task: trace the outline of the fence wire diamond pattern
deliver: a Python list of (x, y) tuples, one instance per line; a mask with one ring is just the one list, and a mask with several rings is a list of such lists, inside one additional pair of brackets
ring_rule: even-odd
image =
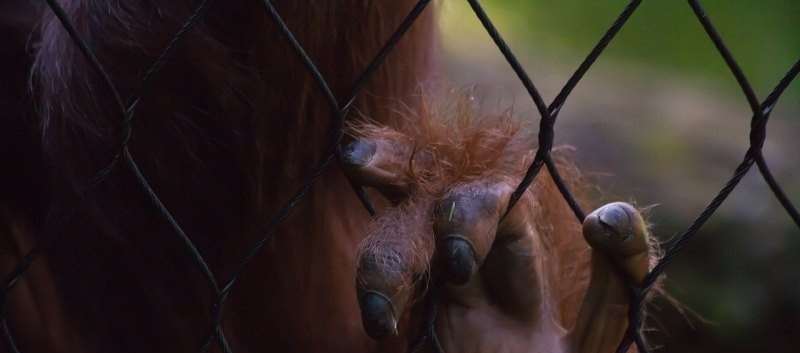
[[(258, 239), (242, 257), (223, 282), (218, 281), (201, 254), (141, 173), (136, 161), (128, 148), (136, 110), (143, 93), (169, 60), (191, 28), (198, 24), (211, 7), (213, 0), (203, 0), (137, 83), (131, 96), (123, 100), (102, 64), (71, 23), (56, 0), (47, 0), (48, 5), (67, 31), (84, 56), (92, 65), (115, 100), (120, 116), (107, 119), (121, 119), (117, 151), (114, 156), (85, 186), (77, 199), (47, 226), (41, 239), (2, 281), (0, 326), (10, 351), (19, 353), (6, 317), (13, 290), (30, 266), (76, 212), (83, 201), (117, 169), (126, 167), (136, 179), (152, 204), (168, 222), (189, 252), (204, 275), (215, 298), (210, 309), (213, 318), (207, 338), (199, 344), (199, 352), (207, 352), (215, 341), (225, 353), (233, 352), (227, 341), (222, 323), (226, 301), (240, 274), (313, 187), (323, 172), (329, 168), (338, 154), (349, 112), (361, 89), (431, 1), (419, 0), (354, 83), (349, 94), (341, 99), (335, 96), (323, 76), (298, 42), (270, 1), (263, 0), (262, 4), (309, 72), (326, 98), (336, 122), (325, 156), (321, 159), (303, 184), (284, 205)], [(726, 199), (754, 164), (791, 219), (800, 228), (800, 214), (774, 178), (761, 151), (767, 136), (766, 128), (771, 113), (781, 95), (800, 71), (800, 59), (795, 63), (763, 101), (759, 101), (747, 79), (697, 0), (688, 0), (689, 5), (740, 86), (752, 112), (748, 149), (733, 175), (705, 208), (664, 254), (640, 286), (632, 285), (628, 329), (617, 349), (617, 353), (625, 353), (634, 343), (641, 353), (650, 352), (641, 331), (644, 299), (668, 265)], [(537, 152), (534, 159), (509, 202), (509, 210), (529, 186), (543, 166), (551, 173), (561, 194), (571, 207), (578, 221), (582, 221), (585, 215), (562, 180), (550, 154), (554, 137), (554, 127), (559, 113), (573, 89), (641, 4), (641, 0), (630, 1), (576, 70), (550, 104), (546, 104), (536, 87), (477, 0), (467, 0), (473, 11), (528, 92), (540, 115)], [(437, 292), (434, 287), (428, 292), (425, 304), (427, 315), (426, 325), (408, 349), (414, 353), (429, 344), (438, 352), (442, 352), (433, 324), (436, 317)], [(369, 213), (375, 215), (375, 210), (361, 186), (351, 182), (353, 189)]]

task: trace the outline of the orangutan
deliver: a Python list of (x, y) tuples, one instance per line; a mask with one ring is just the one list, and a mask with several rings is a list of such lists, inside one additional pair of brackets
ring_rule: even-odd
[[(482, 110), (469, 95), (438, 108), (439, 94), (421, 104), (401, 130), (373, 124), (355, 124), (351, 129), (356, 138), (343, 152), (344, 170), (361, 183), (374, 187), (393, 203), (369, 224), (358, 254), (357, 288), (364, 328), (376, 340), (395, 334), (409, 334), (408, 329), (397, 329), (411, 319), (412, 305), (432, 284), (427, 279), (443, 278), (446, 282), (438, 307), (437, 327), (444, 352), (614, 352), (626, 329), (630, 280), (640, 284), (648, 272), (652, 250), (645, 223), (637, 210), (626, 203), (611, 203), (591, 213), (580, 227), (547, 174), (543, 173), (511, 210), (506, 209), (510, 198), (535, 153), (531, 131), (504, 114), (480, 116)], [(562, 159), (558, 163), (573, 184), (580, 180), (573, 166)]]
[[(217, 1), (178, 45), (162, 70), (142, 93), (131, 116), (124, 115), (111, 89), (45, 3), (16, 0), (0, 2), (0, 144), (0, 268), (6, 289), (12, 270), (50, 233), (52, 238), (11, 290), (4, 318), (20, 352), (195, 352), (214, 331), (214, 311), (220, 310), (226, 341), (235, 352), (404, 352), (423, 322), (417, 300), (425, 294), (426, 279), (445, 279), (436, 326), (446, 351), (610, 352), (626, 326), (627, 276), (637, 281), (647, 269), (647, 236), (639, 214), (626, 204), (611, 204), (588, 217), (583, 232), (594, 251), (582, 240), (580, 227), (544, 171), (515, 207), (506, 213), (506, 203), (532, 154), (528, 131), (506, 117), (483, 117), (465, 104), (452, 105), (453, 122), (438, 119), (421, 88), (439, 72), (435, 7), (427, 7), (358, 94), (350, 114), (354, 139), (340, 154), (341, 162), (328, 169), (239, 276), (222, 308), (211, 308), (218, 297), (189, 249), (135, 176), (141, 173), (222, 284), (327, 152), (338, 121), (323, 91), (262, 4), (256, 1)], [(200, 0), (60, 0), (66, 16), (105, 69), (123, 104), (136, 91), (137, 83), (196, 8)], [(312, 2), (274, 1), (277, 10), (338, 99), (347, 97), (353, 84), (416, 2), (338, 0)], [(119, 162), (95, 189), (81, 196), (96, 175), (119, 156), (125, 118), (131, 121), (128, 147), (133, 163)], [(352, 191), (343, 170), (356, 182), (378, 189), (371, 197), (380, 208), (372, 220)], [(209, 349), (222, 352), (218, 336)], [(409, 120), (406, 108), (421, 114)]]

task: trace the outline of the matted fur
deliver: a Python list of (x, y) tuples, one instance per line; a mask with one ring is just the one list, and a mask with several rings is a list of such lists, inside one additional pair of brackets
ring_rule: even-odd
[[(335, 117), (320, 89), (259, 1), (233, 1), (212, 3), (207, 15), (191, 30), (142, 97), (133, 120), (130, 150), (149, 182), (205, 258), (218, 281), (223, 281), (330, 147)], [(143, 192), (127, 167), (120, 166), (96, 189), (58, 233), (52, 246), (35, 260), (35, 268), (14, 291), (8, 306), (10, 327), (22, 352), (92, 352), (195, 351), (212, 330), (211, 305), (214, 295), (188, 250)], [(14, 31), (0, 33), (0, 37), (15, 34), (9, 54), (1, 56), (0, 80), (25, 99), (8, 99), (22, 108), (0, 112), (0, 141), (13, 143), (12, 153), (0, 153), (3, 187), (0, 202), (11, 215), (14, 226), (0, 226), (4, 243), (26, 245), (2, 255), (2, 275), (8, 274), (56, 217), (68, 207), (91, 179), (116, 154), (122, 115), (107, 88), (49, 8), (17, 0), (0, 5), (24, 16), (0, 15), (0, 28), (13, 25)], [(354, 287), (354, 252), (368, 217), (338, 171), (330, 169), (243, 273), (229, 298), (223, 322), (227, 338), (236, 352), (262, 351), (291, 352), (401, 350), (396, 342), (375, 343), (361, 329)], [(308, 2), (272, 1), (340, 100), (417, 1), (410, 0), (382, 2), (354, 0)], [(59, 0), (67, 16), (108, 71), (124, 100), (200, 1)], [(415, 106), (415, 89), (436, 67), (435, 9), (429, 9), (420, 17), (365, 86), (353, 108), (391, 125), (395, 104)], [(47, 318), (48, 326), (34, 326), (34, 311)]]
[[(530, 123), (515, 119), (508, 110), (500, 113), (487, 111), (466, 90), (453, 93), (441, 93), (423, 92), (417, 109), (404, 111), (405, 120), (396, 128), (368, 123), (353, 123), (348, 131), (356, 139), (376, 141), (390, 141), (389, 145), (412, 150), (406, 167), (397, 171), (415, 183), (409, 199), (382, 214), (368, 227), (366, 236), (359, 248), (359, 258), (373, 258), (391, 262), (392, 266), (402, 269), (399, 274), (403, 285), (410, 285), (428, 270), (435, 244), (432, 231), (404, 232), (405, 228), (422, 229), (422, 224), (407, 224), (411, 222), (430, 223), (433, 211), (431, 205), (445, 196), (450, 189), (479, 180), (495, 180), (515, 186), (521, 179), (534, 156), (537, 143)], [(524, 197), (532, 199), (534, 226), (546, 256), (543, 266), (546, 278), (532, 279), (544, 281), (558, 307), (560, 325), (566, 328), (573, 327), (577, 314), (577, 310), (588, 285), (590, 250), (582, 237), (580, 224), (556, 189), (547, 171), (543, 169)], [(554, 158), (564, 179), (581, 198), (583, 191), (579, 186), (582, 182), (576, 168), (556, 149)], [(408, 213), (425, 212), (422, 216)]]
[[(224, 279), (325, 152), (335, 117), (316, 83), (257, 1), (216, 2), (203, 20), (193, 28), (143, 97), (134, 117), (131, 151), (151, 185), (207, 260), (219, 281)], [(85, 201), (15, 288), (8, 305), (8, 324), (22, 352), (93, 352), (194, 351), (210, 332), (212, 292), (189, 253), (125, 167), (120, 167)], [(0, 141), (9, 147), (0, 152), (0, 237), (4, 246), (0, 266), (6, 275), (41, 238), (45, 226), (51, 224), (116, 152), (122, 115), (108, 91), (51, 11), (27, 0), (0, 2), (0, 36), (3, 40), (0, 73), (4, 85), (0, 114)], [(368, 217), (338, 170), (325, 173), (309, 195), (240, 277), (228, 301), (223, 322), (227, 338), (236, 352), (404, 352), (406, 336), (375, 343), (362, 331), (353, 283), (357, 245), (366, 231)], [(435, 11), (428, 10), (411, 28), (355, 101), (355, 109), (381, 124), (406, 128), (400, 136), (417, 138), (420, 151), (430, 150), (433, 175), (422, 174), (428, 167), (413, 169), (422, 190), (437, 190), (450, 180), (469, 180), (491, 170), (517, 181), (536, 144), (516, 122), (506, 116), (476, 119), (471, 105), (450, 101), (452, 109), (431, 109), (436, 100), (421, 103), (416, 89), (436, 68)], [(416, 1), (273, 1), (293, 32), (328, 81), (334, 94), (341, 98)], [(108, 71), (124, 99), (200, 1), (59, 0), (69, 18)], [(536, 225), (547, 248), (554, 250), (547, 271), (554, 280), (565, 328), (573, 321), (586, 283), (588, 249), (579, 238), (579, 227), (544, 170), (527, 193), (539, 204)], [(440, 117), (412, 125), (398, 110), (400, 106)], [(426, 259), (429, 246), (424, 241), (411, 258)], [(364, 134), (390, 131), (364, 127)]]

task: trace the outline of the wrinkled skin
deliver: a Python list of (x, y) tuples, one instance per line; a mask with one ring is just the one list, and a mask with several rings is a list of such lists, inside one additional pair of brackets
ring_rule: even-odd
[[(424, 146), (410, 145), (415, 139), (394, 131), (376, 129), (378, 133), (361, 137), (345, 149), (342, 158), (347, 172), (357, 181), (376, 188), (393, 202), (393, 207), (383, 211), (372, 222), (360, 251), (357, 286), (364, 328), (371, 337), (379, 339), (398, 334), (414, 336), (401, 324), (404, 320), (421, 314), (410, 310), (431, 283), (420, 279), (425, 272), (435, 281), (444, 280), (435, 326), (445, 352), (562, 352), (601, 353), (614, 352), (627, 326), (628, 281), (641, 282), (648, 271), (650, 248), (645, 224), (637, 210), (626, 203), (612, 203), (597, 209), (586, 218), (581, 233), (592, 250), (574, 253), (577, 229), (557, 229), (545, 236), (547, 221), (541, 220), (542, 208), (555, 207), (561, 212), (569, 212), (562, 202), (541, 191), (554, 189), (553, 185), (536, 184), (507, 212), (508, 201), (520, 176), (489, 170), (459, 179), (441, 172), (448, 156), (437, 155), (433, 163)], [(576, 318), (570, 318), (564, 308), (579, 302), (563, 303), (563, 281), (573, 281), (572, 286), (586, 292)], [(566, 260), (580, 263), (590, 254), (588, 265), (571, 270), (591, 273), (588, 284), (580, 274), (564, 275), (554, 263), (564, 256), (576, 256)], [(564, 237), (572, 246), (547, 238)], [(540, 177), (552, 183), (544, 171)]]
[[(378, 188), (392, 204), (371, 221), (337, 166), (329, 169), (243, 272), (225, 305), (224, 330), (234, 352), (403, 352), (422, 324), (419, 300), (426, 286), (420, 276), (430, 269), (432, 281), (445, 280), (437, 327), (446, 351), (557, 351), (604, 352), (614, 345), (625, 323), (623, 285), (605, 258), (615, 259), (633, 277), (644, 269), (641, 253), (625, 254), (591, 217), (586, 234), (604, 249), (592, 255), (576, 222), (544, 172), (505, 219), (505, 204), (522, 171), (494, 167), (462, 178), (426, 174), (440, 163), (419, 152), (414, 173), (405, 169), (416, 144), (392, 138), (392, 147), (358, 148), (358, 143), (342, 155), (343, 165), (357, 181)], [(222, 283), (328, 151), (335, 119), (318, 84), (258, 1), (216, 1), (201, 22), (190, 31), (144, 94), (133, 117), (130, 150), (144, 176), (205, 259), (218, 282)], [(195, 352), (212, 330), (211, 308), (214, 294), (189, 251), (125, 165), (120, 165), (83, 201), (13, 289), (4, 316), (21, 352)], [(0, 274), (4, 281), (118, 150), (121, 114), (105, 84), (43, 1), (0, 0)], [(348, 96), (352, 85), (417, 1), (272, 1), (339, 100)], [(58, 0), (66, 15), (103, 65), (124, 100), (201, 1)], [(418, 88), (437, 74), (436, 8), (428, 8), (369, 80), (353, 105), (350, 122), (366, 118), (407, 134), (400, 109), (419, 107)], [(516, 165), (526, 165), (525, 156), (502, 152)], [(481, 144), (450, 149), (477, 152)], [(611, 216), (605, 227), (624, 228)], [(634, 210), (623, 207), (624, 214), (638, 220)], [(210, 352), (222, 351), (215, 341)]]

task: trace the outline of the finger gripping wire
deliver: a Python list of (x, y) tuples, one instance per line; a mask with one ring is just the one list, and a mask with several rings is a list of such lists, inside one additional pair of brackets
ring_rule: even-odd
[[(428, 6), (429, 0), (418, 1), (351, 85), (347, 95), (337, 98), (326, 79), (295, 37), (271, 1), (262, 0), (261, 4), (324, 97), (330, 109), (331, 123), (330, 139), (322, 142), (328, 148), (301, 185), (283, 205), (257, 239), (241, 256), (231, 272), (226, 274), (224, 282), (218, 281), (203, 255), (166, 206), (141, 170), (128, 146), (134, 138), (133, 131), (137, 108), (154, 81), (172, 59), (173, 55), (213, 9), (214, 0), (202, 0), (152, 63), (137, 80), (130, 96), (122, 97), (105, 66), (84, 38), (90, 28), (79, 31), (72, 23), (70, 17), (56, 0), (46, 0), (47, 4), (80, 54), (99, 77), (101, 87), (113, 99), (114, 111), (106, 118), (119, 128), (114, 149), (108, 152), (107, 162), (89, 179), (75, 198), (62, 210), (57, 211), (43, 227), (36, 243), (11, 270), (0, 279), (0, 328), (9, 352), (18, 353), (24, 350), (14, 338), (14, 331), (7, 318), (9, 306), (14, 305), (12, 294), (31, 266), (46, 250), (58, 251), (50, 246), (80, 209), (101, 185), (107, 184), (111, 174), (119, 169), (133, 177), (150, 204), (167, 223), (191, 256), (196, 268), (208, 284), (208, 294), (211, 305), (207, 309), (211, 317), (202, 341), (198, 343), (198, 352), (208, 352), (216, 342), (224, 353), (233, 353), (224, 331), (226, 302), (235, 288), (240, 274), (276, 233), (279, 227), (305, 199), (339, 154), (346, 124), (353, 106), (366, 84)], [(749, 82), (698, 0), (687, 0), (689, 6), (738, 84), (752, 112), (749, 136), (749, 148), (729, 179), (710, 202), (664, 253), (640, 286), (632, 285), (628, 315), (629, 326), (617, 349), (617, 353), (625, 353), (634, 345), (643, 353), (649, 352), (642, 329), (645, 319), (644, 309), (646, 299), (668, 266), (725, 201), (754, 164), (776, 198), (796, 225), (800, 228), (800, 214), (771, 172), (762, 152), (767, 136), (769, 117), (782, 94), (800, 72), (800, 60), (796, 61), (763, 101), (759, 101)], [(539, 115), (538, 142), (531, 141), (531, 147), (538, 146), (536, 154), (509, 200), (506, 215), (535, 181), (543, 166), (547, 168), (556, 186), (579, 222), (586, 215), (560, 174), (551, 154), (555, 138), (555, 125), (559, 114), (574, 89), (639, 7), (641, 0), (630, 1), (570, 77), (550, 104), (546, 104), (535, 84), (477, 0), (467, 0), (470, 8), (526, 90)], [(419, 333), (409, 342), (408, 351), (416, 352), (428, 347), (438, 353), (444, 353), (435, 328), (439, 297), (436, 283), (424, 296), (425, 319)], [(375, 216), (376, 210), (362, 186), (349, 179), (350, 186), (369, 214)]]

